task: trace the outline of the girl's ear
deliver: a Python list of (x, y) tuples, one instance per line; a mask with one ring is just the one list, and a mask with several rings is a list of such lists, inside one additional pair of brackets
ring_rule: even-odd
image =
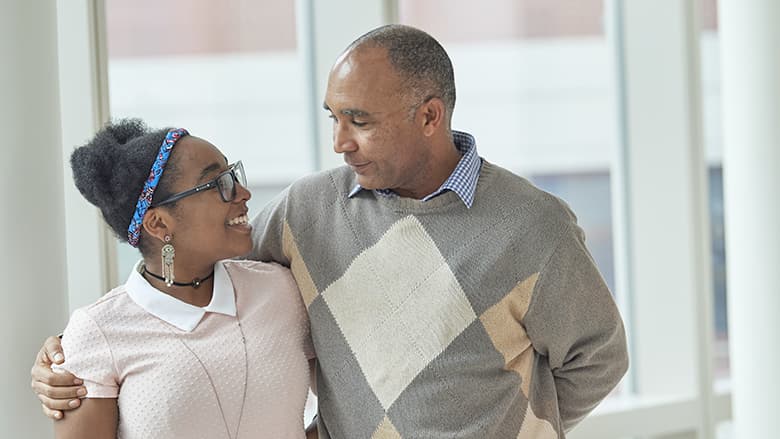
[(173, 234), (172, 226), (175, 224), (172, 216), (168, 212), (163, 209), (157, 208), (152, 208), (147, 211), (143, 219), (142, 224), (146, 234), (164, 242), (165, 236)]

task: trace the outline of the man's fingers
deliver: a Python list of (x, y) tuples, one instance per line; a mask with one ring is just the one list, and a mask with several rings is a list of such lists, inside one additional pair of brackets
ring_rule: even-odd
[(70, 386), (83, 384), (83, 381), (79, 379), (74, 375), (65, 371), (54, 372), (51, 368), (45, 365), (35, 364), (31, 370), (31, 376), (33, 380), (52, 386)]
[(52, 410), (45, 406), (46, 405), (41, 404), (42, 410), (45, 415), (50, 418), (54, 420), (59, 420), (63, 418), (63, 414), (61, 411), (57, 410)]
[(81, 386), (53, 387), (37, 381), (32, 381), (32, 387), (35, 393), (39, 395), (42, 395), (54, 400), (68, 400), (75, 399), (86, 396), (87, 392), (85, 387)]
[(37, 396), (40, 401), (44, 406), (50, 410), (57, 410), (62, 411), (71, 410), (77, 408), (81, 405), (81, 400), (77, 398), (75, 399), (53, 399), (46, 396), (47, 395), (39, 394)]
[(57, 337), (51, 336), (46, 339), (44, 344), (44, 348), (47, 357), (49, 361), (55, 364), (61, 364), (64, 360), (64, 355), (63, 353), (60, 339)]
[(87, 394), (86, 388), (82, 386), (83, 381), (68, 372), (60, 370), (54, 372), (51, 368), (51, 364), (60, 364), (64, 362), (64, 357), (59, 337), (48, 337), (39, 351), (31, 371), (31, 386), (42, 405), (42, 411), (48, 417), (55, 420), (63, 419), (64, 411), (78, 408), (81, 404), (80, 398)]

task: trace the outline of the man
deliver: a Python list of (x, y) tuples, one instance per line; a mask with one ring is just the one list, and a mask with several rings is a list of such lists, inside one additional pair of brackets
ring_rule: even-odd
[[(627, 369), (627, 352), (622, 322), (613, 300), (584, 245), (582, 231), (564, 203), (517, 176), (478, 157), (474, 137), (450, 129), (455, 100), (454, 75), (446, 51), (428, 34), (410, 27), (393, 25), (377, 28), (353, 42), (337, 60), (330, 73), (324, 106), (333, 120), (334, 151), (343, 154), (347, 166), (314, 174), (291, 185), (254, 220), (255, 246), (250, 258), (277, 261), (291, 268), (308, 310), (318, 363), (319, 433), (322, 438), (394, 437), (467, 438), (562, 438), (614, 388)], [(61, 349), (55, 339), (49, 339), (33, 369), (34, 385), (49, 411), (67, 409), (68, 399), (76, 397), (71, 375), (57, 377), (48, 372), (48, 359)], [(45, 383), (70, 385), (59, 390)]]

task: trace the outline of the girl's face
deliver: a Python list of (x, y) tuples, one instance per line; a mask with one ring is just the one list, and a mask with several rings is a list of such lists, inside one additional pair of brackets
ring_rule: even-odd
[[(230, 199), (231, 191), (220, 191), (220, 187), (204, 190), (185, 197), (177, 201), (172, 213), (173, 217), (169, 230), (176, 253), (177, 264), (184, 262), (199, 265), (248, 254), (252, 248), (251, 232), (252, 228), (248, 221), (248, 208), (246, 203), (251, 197), (249, 190), (230, 175), (230, 179), (221, 178), (222, 189), (232, 181), (235, 187), (233, 199), (227, 202), (223, 200), (223, 196)], [(210, 182), (228, 170), (228, 162), (222, 153), (211, 143), (194, 136), (186, 136), (177, 142), (172, 155), (179, 173), (179, 177), (171, 189), (173, 193), (179, 193)]]

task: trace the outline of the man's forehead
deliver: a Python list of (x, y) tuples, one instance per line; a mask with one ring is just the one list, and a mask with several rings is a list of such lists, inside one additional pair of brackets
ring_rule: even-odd
[(323, 108), (334, 113), (365, 116), (380, 113), (397, 100), (398, 91), (390, 89), (370, 80), (354, 82), (330, 81), (328, 86), (323, 104)]
[(346, 81), (353, 80), (363, 80), (367, 78), (374, 80), (380, 76), (388, 79), (397, 78), (397, 75), (392, 67), (388, 57), (387, 49), (375, 47), (359, 47), (351, 50), (341, 55), (331, 69), (329, 76), (329, 80), (338, 80)]
[(374, 47), (362, 47), (345, 52), (337, 61), (330, 73), (326, 90), (324, 108), (335, 113), (355, 115), (375, 115), (387, 111), (388, 107), (395, 107), (399, 100), (403, 100), (404, 92), (401, 79), (389, 65), (386, 49)]

